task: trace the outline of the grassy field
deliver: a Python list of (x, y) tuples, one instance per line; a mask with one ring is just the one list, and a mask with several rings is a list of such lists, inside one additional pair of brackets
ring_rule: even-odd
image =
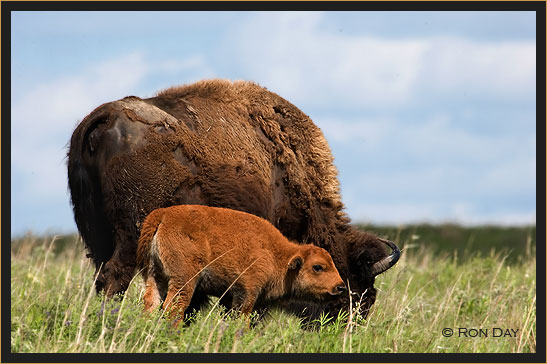
[[(109, 300), (95, 293), (93, 285), (94, 269), (85, 255), (83, 245), (76, 236), (50, 238), (28, 236), (12, 241), (11, 270), (11, 352), (64, 352), (75, 353), (98, 352), (166, 353), (171, 352), (262, 352), (299, 353), (416, 352), (423, 353), (536, 352), (536, 293), (535, 228), (464, 228), (452, 225), (440, 226), (423, 225), (404, 228), (366, 227), (398, 242), (404, 248), (399, 264), (377, 278), (378, 297), (369, 317), (365, 320), (355, 315), (322, 318), (313, 329), (303, 329), (298, 317), (274, 310), (250, 329), (246, 329), (244, 321), (215, 304), (197, 314), (189, 325), (175, 330), (160, 312), (152, 316), (142, 314), (143, 284), (140, 275), (135, 278), (123, 299)], [(442, 336), (450, 332), (446, 329), (454, 330), (451, 337)]]

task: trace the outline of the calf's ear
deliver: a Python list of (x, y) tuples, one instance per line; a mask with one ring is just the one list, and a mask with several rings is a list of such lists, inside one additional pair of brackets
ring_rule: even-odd
[(301, 267), (303, 263), (303, 259), (302, 256), (298, 255), (294, 255), (289, 261), (288, 265), (288, 269), (290, 270), (297, 269)]

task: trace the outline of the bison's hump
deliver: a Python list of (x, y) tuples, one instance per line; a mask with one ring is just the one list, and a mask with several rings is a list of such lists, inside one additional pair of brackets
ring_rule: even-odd
[[(252, 82), (213, 79), (200, 81), (192, 84), (174, 87), (159, 92), (157, 96), (146, 101), (173, 115), (183, 125), (192, 131), (201, 142), (202, 151), (209, 159), (217, 157), (222, 160), (249, 160), (249, 163), (256, 163), (259, 170), (271, 170), (274, 164), (290, 170), (292, 180), (300, 184), (312, 186), (315, 198), (336, 203), (340, 203), (337, 173), (329, 146), (321, 131), (310, 118), (295, 106), (278, 95)], [(250, 155), (249, 151), (257, 151)]]

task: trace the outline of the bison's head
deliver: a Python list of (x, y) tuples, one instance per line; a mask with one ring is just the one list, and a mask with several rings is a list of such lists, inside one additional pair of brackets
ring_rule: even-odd
[(348, 252), (348, 260), (350, 288), (352, 292), (356, 293), (359, 297), (353, 298), (361, 301), (362, 314), (366, 314), (374, 302), (376, 297), (376, 290), (374, 286), (375, 277), (392, 267), (400, 259), (400, 251), (396, 244), (390, 241), (365, 232), (353, 231), (353, 239), (349, 241)]
[[(352, 229), (346, 232), (344, 238), (347, 243), (344, 255), (337, 255), (339, 258), (337, 266), (345, 283), (349, 283), (348, 287), (352, 296), (352, 302), (359, 305), (360, 314), (366, 317), (376, 298), (376, 290), (374, 286), (375, 277), (392, 267), (400, 259), (400, 250), (393, 242), (380, 238), (373, 234)], [(349, 293), (339, 295), (337, 300), (324, 305), (318, 303), (314, 305), (307, 305), (303, 312), (302, 305), (292, 304), (285, 306), (294, 312), (302, 314), (306, 317), (312, 319), (317, 318), (325, 312), (336, 318), (340, 310), (347, 310), (350, 302)]]

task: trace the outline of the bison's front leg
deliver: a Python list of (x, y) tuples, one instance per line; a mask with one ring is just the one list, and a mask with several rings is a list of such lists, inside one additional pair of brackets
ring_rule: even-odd
[(111, 258), (106, 262), (102, 268), (97, 281), (97, 289), (103, 287), (108, 298), (115, 295), (126, 291), (135, 273), (136, 259), (136, 251), (138, 238), (138, 234), (136, 230), (132, 231), (128, 231), (122, 228), (115, 228), (114, 236), (115, 248)]

